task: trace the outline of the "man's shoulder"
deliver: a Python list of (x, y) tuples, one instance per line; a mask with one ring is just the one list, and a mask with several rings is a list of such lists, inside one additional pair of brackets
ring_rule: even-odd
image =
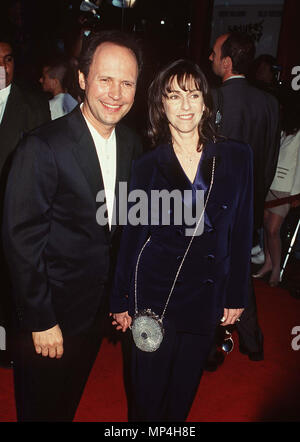
[(241, 141), (230, 138), (224, 138), (222, 137), (214, 144), (216, 152), (221, 156), (228, 156), (232, 158), (237, 157), (247, 157), (252, 156), (252, 149), (249, 144), (245, 143)]
[(119, 122), (115, 128), (116, 134), (116, 140), (118, 145), (123, 147), (121, 149), (126, 149), (130, 156), (131, 154), (133, 158), (138, 158), (143, 154), (144, 150), (143, 141), (140, 135), (133, 129), (129, 127), (125, 124), (123, 122)]
[(60, 146), (63, 140), (73, 139), (75, 131), (80, 131), (80, 129), (84, 130), (84, 123), (80, 119), (80, 115), (73, 115), (74, 113), (76, 114), (76, 109), (73, 111), (59, 118), (54, 119), (49, 121), (41, 126), (29, 132), (28, 137), (34, 137), (47, 144), (54, 146), (59, 142)]
[[(224, 82), (220, 88), (225, 96), (232, 98), (232, 100), (236, 100), (236, 96), (232, 95), (232, 92), (238, 90), (239, 96), (242, 99), (244, 95), (248, 97), (246, 98), (252, 101), (269, 103), (275, 106), (277, 103), (277, 99), (273, 95), (266, 91), (259, 88), (252, 84), (246, 79), (239, 79), (235, 80), (233, 79), (228, 81), (227, 79), (228, 83)], [(217, 94), (217, 92), (214, 93)]]
[(270, 93), (264, 90), (259, 88), (252, 84), (247, 81), (247, 87), (249, 91), (249, 94), (259, 98), (259, 99), (264, 100), (268, 102), (275, 103), (277, 102), (277, 98)]
[(64, 116), (48, 122), (42, 126), (32, 131), (31, 134), (38, 136), (45, 137), (43, 136), (50, 136), (56, 132), (61, 133), (59, 132), (65, 131), (70, 122), (70, 114), (68, 114)]
[(125, 137), (127, 139), (140, 139), (140, 137), (136, 131), (124, 123), (123, 122), (119, 122), (116, 126), (115, 131), (116, 129), (116, 135), (121, 137)]
[(12, 83), (12, 92), (15, 96), (22, 104), (27, 105), (30, 107), (35, 107), (38, 105), (43, 106), (47, 106), (48, 102), (47, 98), (45, 98), (44, 94), (35, 88), (30, 87), (16, 83)]

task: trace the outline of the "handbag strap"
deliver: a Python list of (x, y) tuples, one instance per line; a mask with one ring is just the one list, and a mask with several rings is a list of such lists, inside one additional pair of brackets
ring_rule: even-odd
[[(159, 320), (161, 323), (163, 319), (172, 294), (180, 272), (187, 255), (200, 224), (204, 214), (211, 192), (214, 180), (215, 170), (215, 157), (213, 157), (212, 171), (210, 185), (205, 204), (201, 213), (198, 221), (185, 252), (177, 271), (171, 288), (162, 314)], [(150, 242), (151, 235), (146, 241), (141, 249), (140, 253), (139, 253), (136, 265), (135, 274), (135, 312), (138, 313), (137, 302), (137, 276), (139, 263), (140, 259), (145, 247)]]

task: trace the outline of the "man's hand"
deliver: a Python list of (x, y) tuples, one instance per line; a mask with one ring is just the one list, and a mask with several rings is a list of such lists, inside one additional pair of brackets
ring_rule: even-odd
[(56, 358), (58, 359), (62, 357), (64, 349), (63, 348), (63, 338), (61, 330), (58, 324), (53, 327), (47, 330), (39, 332), (32, 332), (32, 337), (35, 348), (37, 354), (40, 354), (45, 357), (49, 356), (51, 358)]
[(223, 319), (222, 317), (221, 324), (223, 326), (225, 326), (234, 324), (239, 318), (243, 312), (244, 310), (244, 308), (236, 309), (230, 309), (224, 308)]
[(127, 310), (126, 312), (110, 314), (113, 318), (112, 325), (116, 326), (117, 331), (118, 330), (122, 330), (122, 332), (125, 332), (130, 326), (132, 322), (132, 320), (131, 315), (130, 317)]

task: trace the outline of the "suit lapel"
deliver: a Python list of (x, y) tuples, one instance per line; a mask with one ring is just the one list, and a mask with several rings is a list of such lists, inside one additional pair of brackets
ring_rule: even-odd
[(104, 186), (100, 165), (98, 159), (96, 150), (93, 139), (79, 107), (72, 113), (69, 123), (76, 142), (73, 147), (73, 152), (76, 159), (90, 187), (93, 196), (96, 202), (96, 196), (99, 190), (103, 190)]
[(167, 145), (160, 146), (159, 150), (158, 161), (158, 167), (164, 177), (168, 182), (170, 186), (170, 189), (177, 189), (182, 192), (187, 189), (192, 189), (191, 183), (185, 174), (177, 158), (171, 145), (167, 143)]
[(205, 213), (205, 229), (208, 229), (212, 227), (213, 212), (211, 211), (213, 195), (215, 193), (215, 189), (221, 170), (220, 166), (221, 160), (220, 156), (216, 153), (215, 144), (213, 143), (209, 143), (205, 145), (193, 186), (184, 172), (175, 154), (171, 145), (167, 145), (161, 146), (158, 158), (158, 167), (168, 182), (170, 190), (176, 189), (180, 190), (183, 195), (184, 190), (196, 190), (194, 189), (204, 190), (204, 195), (206, 199), (211, 180), (213, 162), (213, 158), (215, 155), (215, 175), (212, 190)]
[[(160, 147), (160, 151), (158, 157), (158, 166), (160, 170), (169, 183), (171, 188), (180, 190), (182, 192), (187, 189), (191, 189), (197, 185), (197, 189), (203, 189), (206, 193), (210, 184), (212, 170), (213, 158), (215, 155), (214, 143), (209, 143), (204, 148), (194, 183), (195, 186), (190, 182), (183, 170), (175, 154), (171, 145), (165, 145)], [(219, 156), (216, 156), (216, 168), (219, 166), (220, 160)]]
[(19, 91), (16, 85), (12, 84), (10, 93), (8, 97), (0, 128), (1, 149), (2, 153), (8, 154), (7, 149), (14, 147), (17, 143), (22, 137), (24, 133), (20, 130), (24, 125), (24, 109), (22, 105), (23, 100), (19, 98)]
[(116, 221), (116, 223), (113, 223), (111, 227), (111, 235), (115, 232), (118, 222), (118, 217), (120, 209), (121, 211), (119, 198), (121, 198), (125, 195), (120, 195), (119, 188), (119, 183), (127, 183), (126, 199), (128, 194), (129, 188), (129, 180), (131, 165), (132, 157), (131, 153), (132, 147), (130, 144), (122, 126), (117, 124), (116, 129), (116, 172), (115, 193), (115, 197), (113, 213), (113, 217)]
[[(89, 185), (93, 199), (95, 203), (95, 209), (97, 206), (96, 199), (98, 192), (104, 189), (103, 179), (101, 169), (98, 158), (95, 145), (93, 139), (86, 123), (79, 106), (70, 114), (69, 122), (70, 130), (73, 135), (75, 142), (73, 146), (73, 153), (82, 171), (85, 178)], [(109, 228), (108, 224), (104, 227), (109, 233)]]

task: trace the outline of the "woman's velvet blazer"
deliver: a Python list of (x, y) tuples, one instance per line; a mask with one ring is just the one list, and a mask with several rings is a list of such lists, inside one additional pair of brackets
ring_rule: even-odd
[[(205, 212), (203, 233), (194, 238), (178, 277), (165, 314), (165, 322), (171, 324), (179, 331), (194, 333), (209, 333), (218, 323), (222, 317), (224, 308), (242, 308), (246, 306), (249, 287), (251, 246), (252, 247), (253, 187), (252, 152), (249, 145), (230, 140), (214, 142), (208, 143), (204, 146), (194, 183), (190, 182), (183, 170), (175, 154), (171, 145), (160, 145), (134, 162), (132, 174), (131, 190), (143, 190), (151, 201), (151, 190), (166, 190), (170, 192), (176, 189), (180, 191), (202, 189), (206, 200), (211, 181), (213, 160), (215, 157), (215, 168), (212, 188)], [(160, 316), (163, 310), (177, 271), (191, 237), (186, 235), (186, 224), (178, 225), (172, 224), (172, 205), (170, 205), (170, 225), (134, 225), (127, 223), (123, 230), (110, 305), (112, 313), (127, 311), (133, 316), (136, 310), (135, 299), (135, 286), (138, 310), (149, 308)], [(149, 241), (142, 252), (136, 273), (137, 259), (144, 244), (150, 236)], [(137, 203), (129, 205), (129, 212)], [(189, 204), (183, 198), (182, 204)], [(149, 204), (149, 222), (151, 213)]]

